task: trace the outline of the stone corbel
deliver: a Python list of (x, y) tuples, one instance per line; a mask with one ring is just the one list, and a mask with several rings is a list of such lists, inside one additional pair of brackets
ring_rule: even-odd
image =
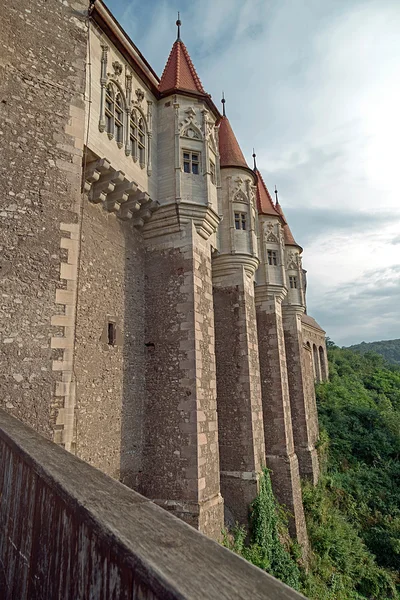
[(101, 86), (100, 105), (100, 111), (99, 128), (100, 132), (104, 132), (106, 127), (105, 116), (105, 99), (107, 80), (107, 62), (109, 47), (105, 44), (100, 45), (102, 49), (101, 64), (101, 75), (100, 82)]

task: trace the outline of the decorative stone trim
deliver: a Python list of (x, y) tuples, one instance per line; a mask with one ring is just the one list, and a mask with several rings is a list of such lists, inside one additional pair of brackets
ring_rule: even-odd
[(56, 304), (64, 306), (64, 313), (51, 316), (51, 325), (58, 327), (63, 327), (63, 336), (52, 336), (51, 341), (51, 349), (62, 350), (62, 360), (53, 360), (52, 371), (59, 371), (61, 375), (61, 381), (56, 382), (55, 397), (64, 397), (63, 407), (59, 408), (56, 423), (56, 428), (54, 432), (54, 442), (61, 444), (69, 451), (74, 451), (75, 423), (75, 385), (73, 373), (73, 360), (75, 327), (78, 267), (80, 239), (80, 224), (70, 224), (60, 223), (61, 231), (70, 233), (70, 237), (61, 237), (60, 248), (67, 251), (67, 263), (60, 263), (60, 279), (66, 280), (67, 289), (56, 289)]

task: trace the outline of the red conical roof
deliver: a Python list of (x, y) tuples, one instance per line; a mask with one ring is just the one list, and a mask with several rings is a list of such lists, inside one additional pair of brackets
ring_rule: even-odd
[(282, 218), (284, 222), (283, 228), (284, 238), (285, 245), (289, 245), (294, 246), (301, 248), (296, 242), (292, 234), (282, 209), (278, 201), (275, 205), (275, 208)]
[(206, 93), (197, 74), (186, 47), (180, 39), (176, 39), (171, 51), (159, 84), (159, 91), (163, 94), (174, 91), (189, 91), (206, 95)]
[(255, 167), (255, 172), (257, 176), (257, 203), (258, 213), (261, 214), (276, 216), (280, 216), (280, 213), (276, 209), (273, 203), (273, 201), (266, 185), (259, 170)]
[(228, 119), (225, 115), (219, 120), (219, 140), (220, 162), (220, 167), (241, 167), (249, 169)]

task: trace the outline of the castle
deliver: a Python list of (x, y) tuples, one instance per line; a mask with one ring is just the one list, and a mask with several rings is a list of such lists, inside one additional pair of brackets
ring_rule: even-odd
[(1, 177), (5, 198), (1, 211), (2, 351), (1, 406), (77, 456), (138, 491), (213, 538), (219, 537), (225, 519), (246, 523), (249, 505), (257, 493), (258, 479), (264, 465), (270, 467), (276, 497), (291, 511), (290, 530), (304, 546), (307, 542), (299, 477), (318, 480), (318, 461), (315, 446), (319, 434), (313, 382), (328, 378), (324, 332), (306, 312), (306, 279), (301, 260), (302, 247), (295, 241), (279, 202), (273, 200), (259, 170), (248, 166), (225, 111), (220, 111), (202, 85), (179, 31), (160, 80), (101, 0), (88, 5), (81, 1), (9, 1), (2, 14), (1, 94), (3, 153)]

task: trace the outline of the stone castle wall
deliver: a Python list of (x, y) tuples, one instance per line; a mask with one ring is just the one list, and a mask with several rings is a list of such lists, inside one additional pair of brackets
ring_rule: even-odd
[[(256, 494), (259, 474), (266, 460), (274, 471), (273, 480), (277, 495), (294, 513), (294, 533), (305, 545), (297, 456), (301, 474), (317, 481), (318, 467), (315, 445), (319, 433), (313, 381), (327, 378), (327, 364), (322, 331), (303, 323), (295, 292), (289, 297), (294, 306), (261, 308), (254, 296), (254, 271), (258, 265), (257, 219), (255, 209), (255, 176), (248, 170), (227, 169), (211, 180), (210, 159), (218, 166), (216, 119), (200, 100), (178, 95), (158, 100), (153, 87), (133, 69), (133, 58), (111, 42), (96, 24), (89, 35), (86, 3), (8, 1), (0, 17), (3, 34), (0, 68), (3, 153), (0, 174), (4, 194), (0, 214), (2, 254), (0, 276), (3, 286), (1, 310), (1, 405), (49, 438), (111, 476), (136, 489), (214, 538), (219, 536), (224, 522), (220, 483), (232, 516), (245, 523), (248, 506)], [(132, 91), (143, 90), (142, 106), (149, 127), (147, 164), (140, 165), (99, 127), (103, 46), (107, 45), (107, 73), (122, 89), (132, 75)], [(128, 201), (143, 215), (148, 204), (147, 219), (129, 218), (115, 189), (122, 185), (133, 192)], [(183, 173), (182, 150), (198, 151), (201, 155), (200, 175)], [(93, 191), (111, 180), (116, 183), (107, 199), (94, 197)], [(235, 229), (234, 211), (246, 214), (246, 229)], [(286, 270), (282, 261), (277, 278), (260, 283), (278, 285)], [(86, 183), (90, 168), (89, 194), (81, 194), (82, 172)], [(186, 124), (194, 126), (200, 137), (185, 135)], [(107, 170), (95, 171), (100, 159), (108, 159)], [(88, 71), (87, 41), (92, 52)]]
[(85, 24), (86, 3), (78, 1), (71, 3), (19, 0), (10, 0), (2, 8), (0, 17), (1, 39), (0, 83), (1, 143), (0, 181), (3, 192), (0, 214), (2, 303), (1, 308), (1, 405), (48, 437), (70, 447), (70, 432), (65, 431), (66, 423), (74, 419), (71, 404), (72, 355), (77, 266), (79, 247), (80, 181), (84, 134), (84, 103), (87, 30)]

